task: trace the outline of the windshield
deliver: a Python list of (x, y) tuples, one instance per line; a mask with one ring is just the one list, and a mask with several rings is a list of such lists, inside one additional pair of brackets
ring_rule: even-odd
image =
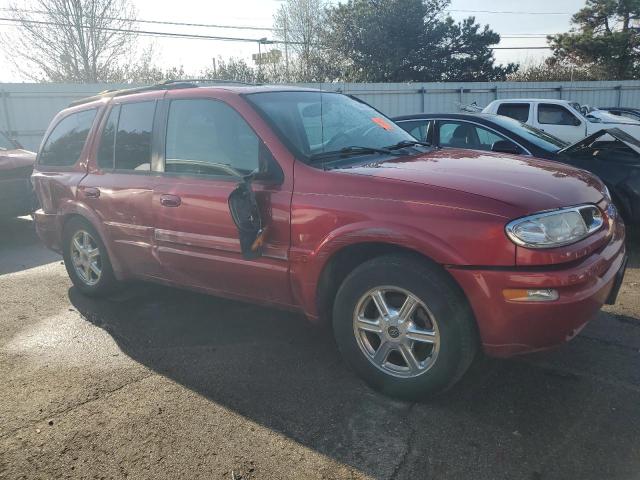
[(542, 149), (554, 153), (568, 146), (570, 144), (558, 138), (534, 127), (518, 121), (509, 117), (501, 116), (495, 116), (492, 118), (495, 123), (512, 132)]
[(379, 112), (367, 105), (342, 94), (313, 91), (301, 91), (287, 92), (283, 91), (250, 94), (245, 97), (265, 115), (285, 143), (293, 150), (296, 155), (309, 162), (325, 153), (345, 151), (351, 148), (354, 154), (383, 154), (379, 150), (405, 142), (415, 142), (417, 140)]

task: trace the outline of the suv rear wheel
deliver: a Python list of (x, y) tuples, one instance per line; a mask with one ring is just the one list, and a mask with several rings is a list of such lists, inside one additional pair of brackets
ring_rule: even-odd
[(73, 283), (82, 293), (92, 296), (104, 295), (114, 290), (116, 282), (105, 246), (97, 232), (86, 220), (77, 217), (72, 219), (66, 224), (63, 234), (63, 256), (66, 269)]
[(439, 266), (420, 261), (410, 255), (388, 255), (368, 261), (358, 267), (345, 279), (336, 296), (333, 319), (334, 332), (338, 346), (347, 361), (372, 387), (394, 396), (407, 399), (417, 399), (446, 390), (456, 382), (469, 367), (477, 351), (478, 343), (475, 321), (464, 297), (455, 283)]

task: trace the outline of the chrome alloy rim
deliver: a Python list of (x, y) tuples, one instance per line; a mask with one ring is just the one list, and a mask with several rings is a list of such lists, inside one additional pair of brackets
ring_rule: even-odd
[(434, 365), (439, 351), (440, 341), (439, 329), (434, 316), (424, 303), (409, 291), (393, 286), (380, 286), (372, 289), (365, 293), (357, 303), (354, 311), (353, 322), (354, 333), (358, 344), (367, 359), (380, 370), (393, 376), (406, 378), (415, 377), (426, 372)]
[(79, 230), (74, 234), (71, 244), (71, 256), (75, 272), (86, 285), (92, 286), (98, 283), (101, 277), (102, 271), (102, 264), (100, 250), (94, 238), (87, 232), (83, 230)]

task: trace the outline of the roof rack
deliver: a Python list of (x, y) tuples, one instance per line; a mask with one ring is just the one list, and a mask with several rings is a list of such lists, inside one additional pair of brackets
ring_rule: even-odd
[(259, 85), (239, 81), (227, 80), (205, 79), (172, 79), (154, 85), (116, 90), (118, 89), (105, 90), (93, 96), (77, 100), (69, 104), (69, 107), (76, 106), (103, 99), (123, 96), (150, 91), (175, 89), (184, 88), (197, 88), (199, 83), (237, 84), (244, 85)]
[(249, 86), (258, 86), (263, 84), (258, 83), (254, 83), (235, 80), (218, 79), (202, 78), (192, 78), (188, 79), (173, 79), (167, 80), (157, 85), (171, 85), (179, 83), (189, 83), (193, 84), (200, 83), (229, 84), (237, 84)]

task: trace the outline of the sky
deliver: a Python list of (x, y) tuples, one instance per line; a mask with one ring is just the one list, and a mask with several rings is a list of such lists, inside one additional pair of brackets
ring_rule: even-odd
[[(507, 0), (452, 0), (448, 11), (456, 21), (473, 15), (481, 25), (487, 24), (503, 37), (499, 47), (515, 47), (546, 46), (546, 40), (543, 35), (567, 31), (570, 27), (570, 17), (585, 4), (584, 0), (538, 0), (534, 2)], [(181, 0), (177, 2), (168, 2), (156, 0), (131, 0), (138, 12), (138, 19), (269, 28), (272, 24), (273, 15), (281, 4), (280, 0)], [(251, 61), (251, 54), (258, 52), (258, 44), (224, 41), (142, 37), (142, 45), (153, 43), (156, 62), (168, 67), (182, 65), (188, 74), (195, 75), (204, 68), (212, 65), (214, 57), (239, 57)], [(139, 24), (140, 30), (164, 31), (221, 36), (254, 38), (273, 37), (270, 31), (191, 27), (145, 24)], [(495, 50), (495, 56), (498, 63), (516, 62), (527, 63), (542, 59), (549, 54), (548, 50)], [(8, 68), (0, 68), (0, 81), (21, 81), (26, 80)], [(0, 8), (8, 6), (10, 0), (0, 0)], [(10, 27), (0, 24), (0, 31), (7, 31)]]

